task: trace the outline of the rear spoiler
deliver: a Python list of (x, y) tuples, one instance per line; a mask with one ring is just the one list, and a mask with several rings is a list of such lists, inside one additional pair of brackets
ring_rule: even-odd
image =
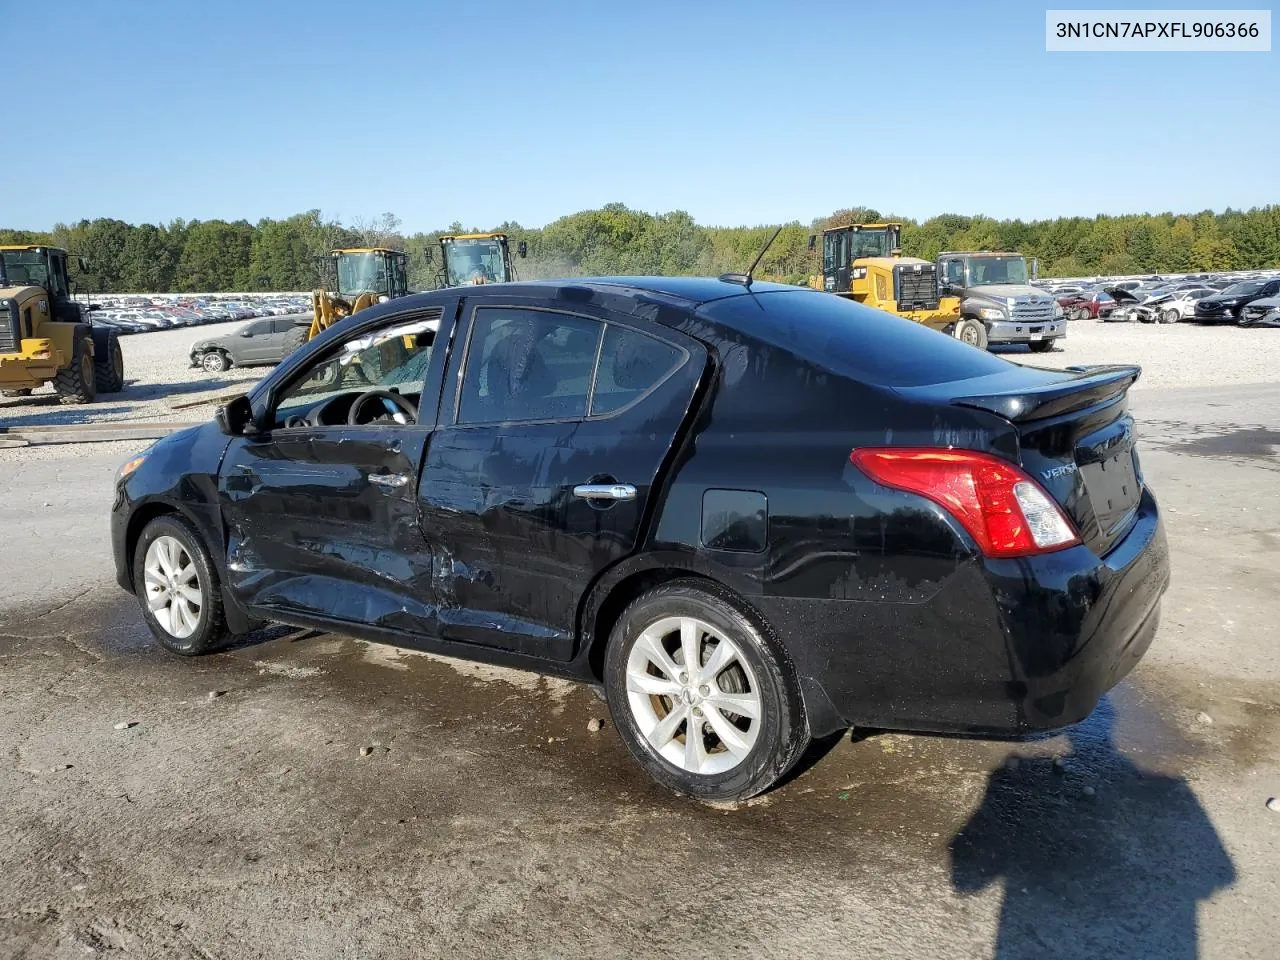
[(1141, 368), (1133, 365), (1070, 366), (1064, 372), (1075, 374), (1071, 379), (1032, 387), (985, 395), (955, 398), (952, 404), (985, 410), (1015, 422), (1047, 418), (1108, 402), (1124, 394), (1141, 375)]

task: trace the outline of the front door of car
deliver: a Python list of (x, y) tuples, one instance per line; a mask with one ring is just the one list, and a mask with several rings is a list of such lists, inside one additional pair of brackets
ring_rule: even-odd
[(428, 634), (436, 633), (431, 590), (432, 558), (423, 551), (416, 497), (418, 471), (436, 419), (444, 351), (433, 348), (437, 338), (445, 339), (451, 310), (398, 315), (372, 330), (356, 331), (346, 343), (336, 343), (270, 393), (260, 416), (265, 426), (258, 434), (232, 439), (219, 475), (219, 496), (225, 526), (228, 587), (242, 604), (265, 617), (285, 613)]
[(588, 316), (575, 310), (482, 305), (473, 310), (460, 348), (451, 356), (439, 426), (430, 444), (419, 487), (423, 532), (436, 558), (435, 586), (441, 637), (565, 661), (574, 654), (578, 605), (596, 576), (634, 550), (650, 517), (661, 471), (686, 424), (707, 359), (701, 345), (662, 327), (642, 328), (603, 314)]
[(266, 355), (268, 342), (271, 329), (271, 320), (267, 319), (252, 321), (239, 331), (235, 345), (236, 359), (238, 363), (244, 364), (261, 362)]

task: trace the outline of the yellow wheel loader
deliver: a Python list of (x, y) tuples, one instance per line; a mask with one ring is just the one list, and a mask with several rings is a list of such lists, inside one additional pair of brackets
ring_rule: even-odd
[(313, 318), (309, 326), (299, 326), (290, 332), (285, 343), (286, 355), (341, 320), (373, 305), (407, 295), (407, 254), (387, 248), (348, 248), (334, 250), (326, 257), (321, 258), (321, 270), (326, 285), (312, 292)]
[[(901, 223), (872, 223), (829, 228), (822, 233), (822, 275), (809, 277), (809, 287), (835, 294), (957, 336), (962, 334), (959, 297), (940, 297), (936, 264), (922, 259), (901, 256)], [(810, 235), (809, 250), (815, 250), (818, 236)]]
[(40, 245), (0, 245), (0, 393), (20, 397), (45, 384), (52, 383), (63, 404), (82, 404), (94, 401), (99, 393), (119, 392), (125, 387), (123, 358), (117, 331), (102, 324), (94, 325), (90, 315), (98, 307), (77, 303), (71, 296), (66, 250)]
[[(509, 237), (502, 233), (444, 235), (439, 238), (441, 258), (437, 281), (439, 287), (451, 287), (496, 282), (510, 282), (518, 279), (512, 260)], [(516, 246), (518, 256), (523, 259), (528, 254), (526, 241), (519, 241)], [(427, 257), (431, 260), (431, 252), (428, 248)]]

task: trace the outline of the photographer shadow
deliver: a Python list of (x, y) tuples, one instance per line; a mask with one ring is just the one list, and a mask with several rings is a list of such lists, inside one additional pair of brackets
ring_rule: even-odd
[(1051, 757), (1012, 758), (990, 775), (982, 804), (950, 843), (951, 880), (958, 893), (973, 894), (1003, 880), (1004, 893), (994, 955), (999, 960), (1058, 957), (1191, 959), (1198, 957), (1197, 912), (1199, 903), (1236, 881), (1235, 868), (1210, 819), (1185, 779), (1143, 772), (1117, 750), (1113, 742), (1114, 708), (1105, 699), (1090, 718), (1065, 732), (1073, 748), (1060, 768)]

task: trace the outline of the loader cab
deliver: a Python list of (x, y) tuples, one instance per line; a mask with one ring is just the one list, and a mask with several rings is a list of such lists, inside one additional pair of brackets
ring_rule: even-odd
[(849, 293), (854, 281), (866, 276), (866, 269), (855, 267), (855, 261), (899, 256), (901, 252), (900, 234), (902, 225), (896, 223), (886, 224), (859, 224), (827, 229), (822, 235), (823, 290), (835, 293)]
[[(447, 235), (439, 238), (442, 262), (440, 282), (442, 286), (451, 287), (482, 283), (509, 282), (518, 279), (512, 260), (509, 239), (504, 233), (466, 235)], [(517, 245), (518, 256), (524, 258), (527, 254), (527, 244), (521, 240)]]
[(381, 248), (355, 248), (334, 251), (331, 256), (333, 287), (341, 298), (352, 301), (364, 293), (370, 293), (382, 298), (395, 299), (407, 295), (407, 255), (400, 251)]

